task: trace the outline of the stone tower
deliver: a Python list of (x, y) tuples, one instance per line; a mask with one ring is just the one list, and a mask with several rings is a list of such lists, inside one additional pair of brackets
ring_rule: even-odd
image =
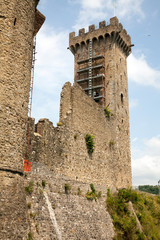
[[(119, 168), (118, 172), (120, 172), (119, 177), (120, 179), (116, 182), (127, 182), (127, 179), (123, 178), (123, 173), (128, 169), (128, 176), (131, 176), (130, 144), (129, 125), (129, 116), (128, 93), (127, 61), (127, 58), (131, 52), (131, 38), (127, 33), (127, 32), (117, 18), (117, 17), (110, 18), (110, 24), (106, 26), (106, 21), (99, 22), (99, 28), (95, 30), (95, 25), (89, 26), (89, 32), (85, 33), (85, 28), (79, 30), (79, 36), (75, 36), (75, 32), (70, 33), (69, 44), (69, 48), (74, 55), (75, 62), (74, 69), (74, 81), (79, 84), (88, 96), (92, 98), (98, 103), (103, 106), (107, 106), (111, 110), (113, 115), (111, 128), (112, 134), (112, 144), (116, 143), (113, 159), (115, 164), (114, 169)], [(128, 163), (128, 167), (124, 167)]]
[(15, 0), (9, 1), (1, 0), (0, 7), (0, 87), (0, 180), (1, 184), (0, 189), (0, 210), (1, 208), (0, 220), (1, 224), (0, 229), (0, 239), (22, 239), (22, 235), (25, 236), (27, 228), (25, 209), (26, 207), (22, 174), (23, 176), (23, 169), (24, 151), (27, 119), (30, 85), (32, 62), (33, 42), (33, 38), (36, 34), (46, 18), (36, 9), (36, 7), (39, 1), (35, 0), (23, 0), (19, 1)]

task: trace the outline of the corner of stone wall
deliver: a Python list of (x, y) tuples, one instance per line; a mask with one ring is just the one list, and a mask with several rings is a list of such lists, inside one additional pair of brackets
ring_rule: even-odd
[(71, 114), (72, 110), (71, 97), (71, 92), (72, 86), (70, 82), (66, 82), (63, 87), (62, 90), (61, 94), (60, 107), (60, 114), (59, 118), (60, 122), (63, 122), (67, 117), (67, 115)]

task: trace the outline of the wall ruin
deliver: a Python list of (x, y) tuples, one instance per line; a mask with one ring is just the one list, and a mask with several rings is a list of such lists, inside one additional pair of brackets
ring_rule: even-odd
[[(116, 139), (113, 133), (115, 131), (114, 127), (117, 120), (114, 114), (109, 118), (105, 117), (104, 111), (103, 107), (99, 105), (92, 99), (86, 95), (78, 84), (71, 85), (70, 83), (66, 83), (63, 88), (61, 96), (60, 122), (64, 125), (54, 128), (50, 120), (42, 119), (36, 124), (36, 134), (32, 132), (31, 149), (31, 157), (32, 161), (45, 163), (53, 172), (59, 175), (67, 176), (73, 180), (85, 181), (87, 184), (92, 182), (107, 187), (113, 188), (118, 188), (131, 186), (131, 177), (130, 158), (124, 158), (124, 154), (119, 154), (119, 145), (122, 140), (124, 145), (125, 145), (124, 139), (120, 137)], [(88, 154), (85, 139), (87, 133), (95, 136), (94, 143), (95, 141), (95, 149), (92, 155)], [(34, 123), (32, 128), (34, 130)]]

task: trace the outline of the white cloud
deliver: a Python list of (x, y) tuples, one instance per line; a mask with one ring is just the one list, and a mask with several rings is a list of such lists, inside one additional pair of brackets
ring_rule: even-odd
[(149, 140), (145, 142), (146, 146), (150, 149), (152, 149), (153, 152), (154, 150), (154, 154), (160, 155), (160, 135), (156, 136), (158, 137), (153, 137)]
[(160, 135), (156, 137), (154, 137), (144, 142), (146, 147), (140, 154), (142, 156), (135, 158), (133, 158), (132, 161), (133, 181), (133, 185), (145, 185), (149, 184), (152, 185), (156, 185), (158, 181), (160, 178)]
[(42, 117), (50, 118), (54, 123), (58, 121), (60, 96), (61, 90), (64, 83), (68, 81), (73, 82), (74, 73), (73, 75), (74, 67), (73, 56), (71, 52), (67, 50), (68, 44), (68, 33), (69, 31), (57, 33), (54, 29), (51, 29), (46, 26), (38, 33), (37, 40), (37, 45), (36, 49), (38, 53), (37, 53), (36, 57), (37, 61), (36, 60), (35, 79), (34, 85), (33, 104), (33, 116), (37, 120)]
[(150, 67), (145, 58), (143, 54), (139, 57), (137, 58), (132, 54), (131, 54), (128, 59), (128, 72), (129, 80), (145, 86), (151, 86), (156, 88), (160, 88), (160, 71), (154, 69)]
[[(89, 25), (95, 23), (96, 21), (100, 21), (105, 19), (114, 15), (114, 0), (102, 0), (96, 1), (98, 0), (78, 0), (74, 3), (78, 3), (80, 6), (80, 10), (74, 29), (77, 30), (83, 27), (85, 27), (85, 28)], [(136, 16), (137, 16), (137, 20), (144, 18), (144, 13), (142, 9), (142, 6), (143, 0), (117, 0), (119, 1), (115, 1), (116, 16), (119, 18), (130, 18)]]
[(118, 15), (120, 18), (124, 18), (125, 17), (130, 18), (134, 16), (138, 16), (139, 19), (144, 18), (145, 14), (144, 16), (144, 13), (142, 9), (142, 6), (143, 0), (118, 0), (116, 5), (117, 10), (116, 10)]

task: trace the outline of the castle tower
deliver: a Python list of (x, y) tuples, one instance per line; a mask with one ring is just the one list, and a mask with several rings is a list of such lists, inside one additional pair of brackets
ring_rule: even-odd
[(95, 29), (95, 25), (89, 26), (89, 32), (85, 33), (85, 28), (79, 30), (79, 36), (75, 36), (75, 32), (70, 33), (69, 46), (70, 49), (74, 55), (75, 59), (75, 66), (74, 81), (78, 83), (86, 93), (96, 101), (102, 105), (110, 104), (110, 106), (114, 105), (115, 99), (113, 100), (111, 95), (120, 93), (121, 99), (124, 97), (125, 85), (127, 81), (127, 68), (126, 59), (131, 52), (131, 39), (122, 25), (118, 21), (117, 17), (110, 18), (110, 25), (106, 25), (105, 21), (99, 23), (99, 29)]
[(24, 188), (22, 174), (23, 176), (23, 170), (24, 150), (26, 135), (26, 128), (28, 108), (32, 62), (33, 42), (33, 38), (43, 23), (45, 18), (36, 8), (39, 1), (37, 0), (23, 0), (19, 1), (15, 0), (9, 1), (1, 0), (0, 7), (0, 87), (0, 180), (1, 184), (0, 189), (0, 205), (1, 213), (0, 220), (1, 224), (0, 229), (0, 239), (22, 239), (22, 236), (25, 236), (27, 229), (25, 209), (26, 208)]
[[(79, 84), (88, 96), (92, 98), (98, 103), (103, 106), (107, 106), (111, 110), (113, 115), (112, 122), (112, 127), (111, 127), (113, 143), (115, 144), (115, 149), (113, 159), (114, 159), (115, 169), (119, 168), (118, 172), (120, 172), (119, 176), (113, 176), (116, 178), (120, 178), (114, 181), (122, 183), (118, 186), (130, 185), (131, 183), (131, 166), (130, 147), (129, 124), (128, 86), (127, 67), (127, 58), (131, 52), (131, 38), (127, 33), (127, 32), (117, 18), (117, 17), (110, 18), (110, 24), (107, 26), (105, 21), (99, 22), (99, 28), (95, 30), (95, 25), (89, 26), (89, 32), (85, 33), (85, 28), (79, 30), (79, 36), (75, 36), (75, 32), (70, 33), (69, 42), (69, 48), (74, 55), (75, 62), (74, 65), (74, 81)], [(123, 179), (123, 172), (125, 172), (128, 171), (128, 179)], [(123, 181), (126, 183), (123, 185)]]

